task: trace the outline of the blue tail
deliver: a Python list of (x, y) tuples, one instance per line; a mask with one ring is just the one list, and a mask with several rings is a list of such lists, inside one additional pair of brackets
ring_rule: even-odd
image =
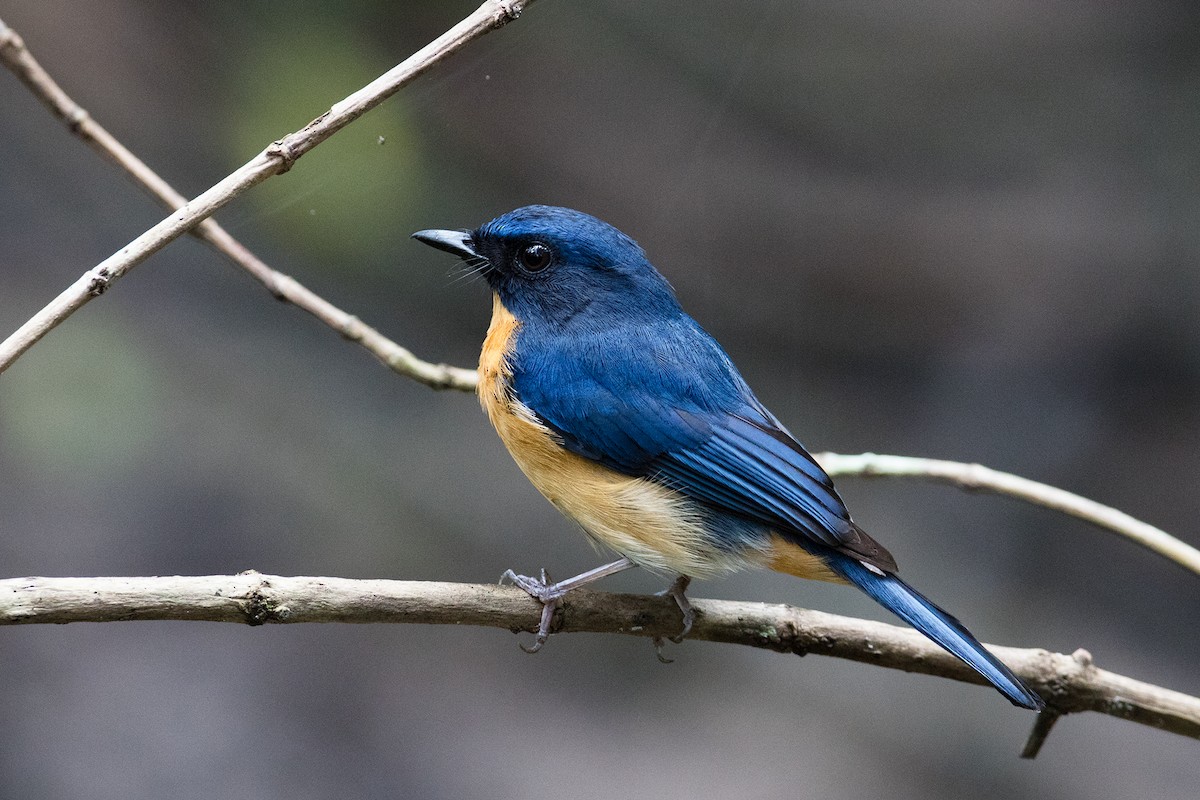
[(830, 568), (860, 588), (879, 603), (980, 673), (1015, 705), (1039, 711), (1045, 707), (1045, 702), (994, 656), (956, 619), (920, 594), (894, 575), (874, 572), (856, 559), (835, 551), (827, 555), (827, 562)]

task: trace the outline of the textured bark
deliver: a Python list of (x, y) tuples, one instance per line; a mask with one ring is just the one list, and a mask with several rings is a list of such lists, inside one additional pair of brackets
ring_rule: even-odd
[[(409, 623), (489, 626), (518, 631), (535, 631), (540, 617), (540, 605), (519, 589), (505, 586), (406, 581), (274, 576), (250, 572), (232, 576), (29, 578), (0, 580), (0, 625), (142, 620), (202, 620), (259, 625), (269, 623)], [(975, 672), (912, 629), (784, 605), (712, 600), (691, 600), (698, 615), (689, 639), (751, 646), (800, 655), (819, 654), (978, 684), (985, 683)], [(1049, 703), (1050, 710), (1025, 750), (1034, 754), (1057, 716), (1088, 710), (1106, 714), (1200, 739), (1200, 699), (1097, 668), (1087, 650), (1065, 655), (1045, 650), (988, 646)], [(568, 595), (555, 619), (559, 633), (598, 632), (648, 637), (669, 637), (679, 631), (680, 615), (673, 598), (577, 590)]]

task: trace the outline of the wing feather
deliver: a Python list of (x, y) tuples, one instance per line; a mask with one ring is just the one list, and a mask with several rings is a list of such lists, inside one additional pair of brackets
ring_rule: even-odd
[(687, 316), (652, 328), (624, 327), (618, 336), (605, 330), (568, 341), (541, 339), (523, 332), (513, 365), (513, 388), (519, 400), (559, 437), (567, 449), (626, 474), (652, 478), (714, 508), (765, 525), (787, 539), (810, 549), (836, 548), (891, 572), (896, 568), (890, 555), (854, 524), (827, 474), (755, 397), (720, 346)]

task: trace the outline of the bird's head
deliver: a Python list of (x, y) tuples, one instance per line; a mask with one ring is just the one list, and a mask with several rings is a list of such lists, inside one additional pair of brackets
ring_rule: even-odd
[(665, 313), (677, 313), (679, 308), (670, 285), (652, 266), (636, 242), (612, 226), (592, 216), (566, 208), (536, 205), (512, 210), (472, 231), (425, 230), (412, 234), (417, 240), (454, 254), (482, 273), (503, 304), (523, 323), (539, 322), (563, 326), (573, 322), (596, 321), (617, 314), (626, 319), (640, 318), (643, 312), (660, 317)]

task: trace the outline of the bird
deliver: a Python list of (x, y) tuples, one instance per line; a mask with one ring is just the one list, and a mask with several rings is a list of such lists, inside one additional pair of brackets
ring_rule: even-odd
[(412, 238), (461, 258), (469, 271), (482, 275), (492, 292), (492, 316), (480, 354), (478, 392), (481, 405), (516, 464), (541, 493), (597, 543), (619, 554), (618, 560), (560, 582), (508, 572), (504, 576), (544, 604), (533, 652), (547, 642), (555, 609), (568, 591), (635, 566), (676, 578), (668, 590), (683, 614), (682, 639), (696, 616), (684, 592), (692, 578), (709, 579), (745, 569), (764, 568), (798, 577), (853, 585), (978, 672), (1014, 705), (1040, 711), (1045, 702), (952, 616), (900, 579), (893, 555), (853, 521), (829, 476), (779, 419), (760, 402), (722, 347), (681, 306), (672, 287), (633, 239), (595, 216), (567, 208), (534, 204), (508, 212), (474, 229), (417, 231)]

